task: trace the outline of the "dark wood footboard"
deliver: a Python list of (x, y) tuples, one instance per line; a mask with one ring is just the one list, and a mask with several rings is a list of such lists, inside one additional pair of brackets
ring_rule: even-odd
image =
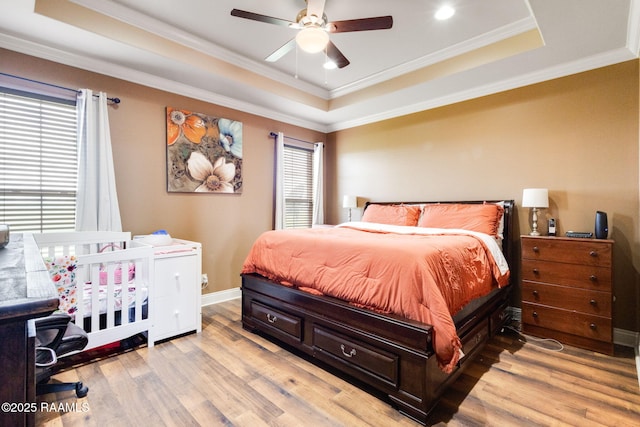
[(506, 319), (509, 287), (495, 291), (464, 309), (454, 317), (465, 355), (452, 374), (446, 375), (438, 368), (432, 345), (432, 326), (390, 315), (385, 315), (356, 307), (331, 297), (317, 296), (275, 283), (255, 274), (242, 275), (242, 320), (243, 328), (269, 336), (298, 350), (352, 378), (382, 394), (404, 414), (426, 425), (430, 412), (449, 383), (453, 381), (493, 334), (500, 329)]

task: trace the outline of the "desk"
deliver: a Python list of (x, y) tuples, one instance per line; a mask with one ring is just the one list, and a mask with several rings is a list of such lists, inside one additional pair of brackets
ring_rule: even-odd
[[(36, 401), (35, 388), (35, 326), (32, 319), (45, 316), (53, 312), (58, 307), (58, 299), (55, 287), (51, 281), (32, 235), (23, 235), (13, 233), (8, 245), (0, 251), (0, 385), (0, 403), (32, 403)], [(12, 426), (35, 425), (35, 412), (2, 412), (0, 414), (0, 426)]]

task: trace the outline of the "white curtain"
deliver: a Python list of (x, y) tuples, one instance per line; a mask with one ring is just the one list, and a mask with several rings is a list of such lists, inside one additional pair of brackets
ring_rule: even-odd
[(107, 104), (107, 96), (103, 91), (94, 96), (90, 89), (81, 89), (78, 94), (77, 102), (78, 120), (78, 183), (76, 207), (76, 231), (122, 231), (120, 214), (117, 196), (109, 127)]
[(313, 170), (313, 203), (312, 224), (324, 224), (324, 208), (323, 169), (324, 169), (323, 162), (323, 158), (324, 144), (320, 143), (314, 143)]
[(284, 179), (284, 134), (280, 131), (276, 137), (275, 146), (276, 167), (275, 180), (275, 223), (274, 225), (275, 229), (284, 229), (285, 210)]

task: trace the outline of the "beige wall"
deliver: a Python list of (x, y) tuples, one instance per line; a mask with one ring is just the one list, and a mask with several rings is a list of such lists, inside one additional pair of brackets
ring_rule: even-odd
[[(639, 210), (639, 117), (638, 60), (625, 63), (449, 106), (333, 133), (328, 136), (327, 163), (334, 165), (327, 184), (329, 216), (331, 222), (345, 221), (347, 213), (340, 207), (342, 195), (357, 195), (363, 201), (513, 199), (520, 205), (523, 187), (547, 187), (550, 195), (550, 208), (543, 212), (542, 228), (546, 233), (546, 217), (556, 217), (560, 234), (568, 230), (593, 231), (596, 209), (607, 212), (611, 239), (615, 239), (615, 327), (636, 331), (640, 330), (638, 276), (640, 267)], [(518, 208), (516, 233), (528, 233), (530, 229), (528, 209)]]
[[(147, 234), (159, 229), (166, 229), (172, 236), (201, 242), (203, 247), (203, 272), (208, 274), (210, 284), (204, 293), (223, 290), (239, 286), (241, 265), (252, 243), (260, 233), (272, 227), (273, 193), (273, 139), (269, 137), (270, 131), (282, 131), (291, 136), (310, 141), (324, 141), (324, 134), (270, 120), (189, 98), (43, 60), (0, 49), (0, 68), (2, 72), (73, 88), (87, 87), (122, 99), (121, 104), (109, 108), (110, 124), (119, 202), (124, 230), (137, 234)], [(242, 195), (166, 193), (166, 139), (165, 106), (170, 106), (243, 121), (243, 191)]]
[[(241, 264), (252, 242), (262, 231), (272, 228), (273, 141), (268, 132), (282, 130), (288, 135), (311, 141), (327, 139), (326, 152), (328, 222), (346, 221), (346, 212), (340, 207), (343, 194), (357, 194), (362, 200), (423, 200), (513, 198), (519, 205), (523, 188), (537, 186), (550, 188), (550, 208), (542, 214), (544, 218), (552, 216), (558, 219), (559, 232), (593, 229), (595, 210), (607, 211), (611, 238), (615, 240), (615, 327), (640, 331), (640, 288), (639, 187), (639, 69), (637, 60), (474, 100), (338, 132), (327, 135), (97, 74), (0, 49), (0, 69), (4, 72), (73, 88), (88, 87), (122, 98), (122, 103), (110, 109), (111, 131), (123, 228), (139, 235), (163, 228), (168, 230), (173, 236), (203, 242), (203, 271), (209, 275), (208, 293), (238, 286)], [(244, 122), (243, 195), (170, 194), (166, 192), (165, 161), (165, 107), (169, 105)], [(517, 214), (516, 234), (529, 232), (529, 212), (520, 208)]]

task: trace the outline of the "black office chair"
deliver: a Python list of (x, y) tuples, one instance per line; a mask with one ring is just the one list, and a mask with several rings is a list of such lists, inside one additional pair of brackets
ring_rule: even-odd
[(68, 354), (83, 350), (88, 345), (88, 335), (82, 328), (70, 322), (71, 318), (67, 313), (55, 313), (46, 317), (35, 319), (36, 335), (36, 395), (69, 390), (75, 390), (77, 397), (85, 397), (89, 389), (80, 382), (68, 383), (48, 383), (53, 371), (52, 367), (56, 364), (58, 359)]

